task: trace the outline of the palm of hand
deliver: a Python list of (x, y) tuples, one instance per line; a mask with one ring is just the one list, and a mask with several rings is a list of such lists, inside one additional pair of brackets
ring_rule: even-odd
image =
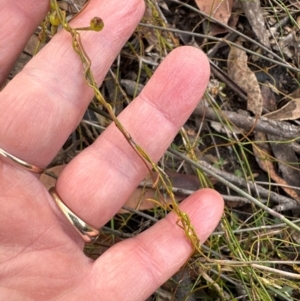
[(2, 163), (0, 188), (1, 194), (0, 201), (2, 210), (0, 214), (1, 226), (0, 238), (1, 244), (0, 253), (1, 271), (0, 276), (1, 280), (0, 295), (2, 300), (51, 300), (60, 297), (64, 297), (65, 292), (68, 291), (78, 297), (82, 297), (79, 292), (84, 291), (79, 288), (89, 272), (90, 260), (82, 254), (82, 244), (66, 235), (53, 212), (47, 192), (36, 177), (23, 170), (17, 170), (11, 166)]
[[(180, 268), (191, 252), (191, 247), (182, 230), (176, 226), (176, 217), (172, 214), (134, 239), (124, 241), (111, 248), (94, 262), (82, 254), (83, 242), (56, 207), (50, 196), (35, 175), (0, 158), (0, 295), (2, 300), (143, 300)], [(61, 31), (0, 94), (0, 147), (20, 158), (39, 166), (46, 166), (55, 155), (81, 118), (92, 96), (92, 92), (86, 86), (82, 77), (82, 66), (71, 48), (68, 35)], [(202, 53), (190, 47), (176, 49), (162, 64), (141, 94), (119, 117), (125, 127), (154, 160), (159, 159), (180, 127), (191, 113), (204, 91), (209, 74), (207, 61)], [(58, 180), (57, 189), (62, 198), (74, 212), (91, 224), (101, 228), (122, 205), (147, 172), (144, 166), (115, 127), (111, 125), (99, 139), (70, 163)], [(92, 0), (82, 15), (74, 21), (80, 24), (86, 23), (100, 11), (106, 27), (101, 34), (85, 33), (83, 41), (93, 62), (93, 69), (98, 82), (103, 78), (113, 60), (136, 26), (144, 10), (143, 1), (130, 0), (116, 12), (117, 1)], [(15, 59), (47, 10), (49, 1), (19, 0), (12, 2), (0, 2), (0, 14), (17, 24), (14, 34), (7, 35), (11, 25), (1, 27), (4, 35), (0, 35), (0, 45), (5, 43), (2, 36), (6, 37), (5, 47), (0, 47), (0, 82), (4, 80)], [(210, 190), (201, 190), (183, 202), (182, 209), (188, 213), (201, 240), (205, 240), (217, 224), (222, 212), (222, 201), (217, 193)]]

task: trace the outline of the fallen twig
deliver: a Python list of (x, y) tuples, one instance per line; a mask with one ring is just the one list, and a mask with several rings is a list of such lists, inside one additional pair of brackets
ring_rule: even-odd
[(218, 115), (212, 108), (208, 108), (203, 106), (198, 106), (194, 112), (195, 115), (201, 117), (199, 118), (205, 117), (206, 120), (214, 121), (218, 122), (223, 121), (225, 122), (228, 121), (238, 128), (243, 129), (247, 131), (253, 130), (278, 137), (295, 140), (300, 140), (300, 127), (285, 122), (272, 120), (267, 119), (262, 117), (257, 120), (255, 118), (238, 113), (227, 111), (218, 111)]

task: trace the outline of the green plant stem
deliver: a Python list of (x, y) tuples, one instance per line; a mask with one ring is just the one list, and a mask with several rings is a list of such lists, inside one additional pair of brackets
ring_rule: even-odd
[[(172, 200), (172, 205), (166, 203), (166, 208), (175, 213), (178, 217), (177, 225), (183, 229), (187, 238), (189, 239), (194, 250), (200, 252), (200, 241), (193, 226), (190, 221), (189, 217), (186, 213), (182, 212), (178, 204), (172, 191), (172, 186), (168, 177), (151, 159), (148, 155), (132, 138), (130, 134), (123, 126), (116, 116), (110, 104), (106, 102), (99, 89), (91, 69), (91, 62), (81, 42), (81, 36), (77, 28), (72, 28), (66, 19), (66, 14), (62, 11), (58, 5), (57, 0), (51, 0), (55, 7), (59, 19), (64, 29), (69, 32), (72, 38), (72, 45), (74, 50), (79, 56), (84, 68), (84, 78), (88, 86), (92, 88), (97, 99), (109, 113), (110, 117), (129, 144), (145, 165), (149, 172), (152, 178), (155, 188), (159, 182), (166, 190), (166, 192)], [(157, 179), (154, 178), (151, 168), (158, 174)]]

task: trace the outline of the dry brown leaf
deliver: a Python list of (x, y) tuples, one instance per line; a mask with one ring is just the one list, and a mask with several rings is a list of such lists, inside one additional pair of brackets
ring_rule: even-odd
[[(210, 20), (208, 21), (203, 23), (204, 29), (209, 35), (214, 36), (222, 34), (228, 33), (229, 29), (224, 26), (223, 25), (212, 22)], [(239, 1), (234, 1), (232, 6), (231, 9), (231, 14), (228, 21), (224, 22), (220, 21), (224, 24), (226, 24), (231, 28), (235, 28), (241, 14), (242, 13)]]
[[(24, 51), (28, 53), (32, 56), (35, 54), (36, 48), (39, 43), (39, 39), (37, 35), (35, 35), (35, 34), (31, 36), (26, 45), (24, 49)], [(41, 50), (45, 45), (45, 43), (41, 43), (39, 46), (39, 50)]]
[[(130, 208), (142, 211), (143, 210), (150, 210), (156, 207), (158, 207), (159, 204), (163, 205), (170, 204), (172, 203), (172, 199), (168, 196), (166, 196), (162, 204), (157, 198), (157, 192), (155, 189), (149, 188), (136, 188), (131, 195), (127, 201), (126, 200), (125, 206), (130, 207)], [(120, 209), (118, 213), (128, 213), (128, 210)], [(175, 196), (175, 199), (178, 201), (182, 200), (181, 199)]]
[(70, 3), (70, 1), (64, 1), (59, 3), (59, 6), (63, 9), (67, 11), (69, 11), (71, 9), (75, 11), (77, 11), (77, 9), (83, 9), (84, 5), (88, 3), (91, 0), (72, 0), (72, 2), (73, 4)]
[[(150, 188), (136, 188), (132, 194), (126, 202), (125, 206), (139, 210), (147, 210), (152, 209), (156, 207), (161, 203), (162, 205), (171, 204), (173, 200), (169, 196), (165, 196), (163, 200), (158, 199), (157, 194), (157, 190)], [(198, 177), (194, 175), (181, 174), (177, 173), (172, 173), (168, 175), (173, 187), (180, 189), (183, 189), (192, 191), (199, 190), (200, 186)], [(177, 202), (185, 198), (184, 196), (179, 193), (174, 193), (175, 199)], [(120, 209), (119, 213), (127, 212), (126, 210)], [(157, 174), (153, 172), (153, 177), (156, 178)]]
[[(158, 45), (159, 43), (157, 34), (155, 29), (147, 28), (148, 27), (143, 27), (142, 26), (141, 31), (144, 35), (144, 36), (147, 40), (150, 46), (151, 45)], [(147, 6), (143, 17), (143, 22), (151, 24), (153, 17), (151, 7)]]
[[(269, 141), (274, 141), (270, 144), (272, 152), (277, 161), (278, 169), (282, 178), (290, 185), (288, 186), (293, 186), (297, 187), (299, 185), (300, 173), (297, 155), (294, 150), (291, 143), (285, 143), (286, 139), (275, 136), (269, 135), (267, 137)], [(300, 196), (300, 191), (296, 193)]]
[[(299, 204), (300, 202), (300, 198), (296, 192), (293, 189), (289, 188), (289, 184), (276, 173), (273, 162), (269, 159), (271, 156), (269, 148), (261, 144), (257, 145), (253, 145), (253, 151), (259, 165), (261, 169), (268, 173), (268, 174), (273, 181), (281, 185), (282, 189), (291, 197), (297, 201)], [(258, 132), (255, 132), (255, 141), (267, 141), (266, 135), (262, 133)]]
[(87, 0), (74, 0), (73, 2), (79, 6), (80, 7), (84, 6), (85, 3), (89, 1)]
[(273, 111), (277, 109), (276, 99), (275, 94), (272, 89), (269, 85), (262, 85), (261, 88), (261, 93), (263, 100), (263, 107), (268, 110), (272, 112)]
[(285, 98), (292, 99), (300, 98), (300, 88), (298, 88), (296, 89)]
[(247, 109), (252, 112), (257, 116), (261, 115), (263, 107), (263, 100), (259, 84), (255, 75), (250, 69), (247, 64), (248, 58), (245, 51), (233, 46), (230, 51), (228, 57), (228, 74), (233, 81), (237, 83), (247, 94)]
[(259, 0), (255, 0), (257, 1), (241, 1), (241, 5), (246, 16), (249, 22), (259, 41), (264, 45), (269, 48), (270, 48), (270, 44), (267, 32), (265, 26), (262, 11)]
[[(142, 26), (140, 30), (140, 32), (150, 45), (147, 47), (147, 51), (150, 51), (153, 47), (159, 48), (161, 44), (159, 35), (157, 34), (157, 30), (155, 29)], [(153, 21), (157, 19), (158, 18), (154, 16), (154, 12), (151, 7), (147, 5), (143, 18), (143, 22), (149, 24), (153, 24)], [(170, 42), (171, 41), (175, 46), (179, 46), (179, 41), (172, 32), (164, 31), (163, 31), (159, 34), (161, 35)], [(163, 24), (159, 22), (157, 22), (153, 25), (157, 25), (161, 26)], [(163, 25), (166, 26), (166, 24)]]
[[(42, 174), (40, 178), (41, 183), (49, 190), (51, 187), (55, 186), (56, 180), (56, 179), (52, 177), (45, 174)], [(51, 173), (57, 177), (60, 175), (66, 165), (60, 165), (47, 169), (48, 174), (49, 173)]]
[(286, 120), (294, 120), (300, 118), (300, 98), (292, 100), (285, 105), (279, 109), (273, 112), (268, 113), (263, 116), (269, 119), (281, 121)]
[(196, 3), (199, 9), (210, 16), (221, 22), (225, 24), (227, 24), (229, 19), (230, 18), (233, 4), (233, 0), (209, 0), (211, 1), (205, 0), (195, 0)]

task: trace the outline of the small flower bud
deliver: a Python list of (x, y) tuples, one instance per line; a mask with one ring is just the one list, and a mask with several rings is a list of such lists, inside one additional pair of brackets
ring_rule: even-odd
[(90, 22), (90, 29), (94, 31), (97, 31), (98, 32), (102, 30), (104, 26), (104, 23), (102, 19), (98, 17), (94, 17)]

